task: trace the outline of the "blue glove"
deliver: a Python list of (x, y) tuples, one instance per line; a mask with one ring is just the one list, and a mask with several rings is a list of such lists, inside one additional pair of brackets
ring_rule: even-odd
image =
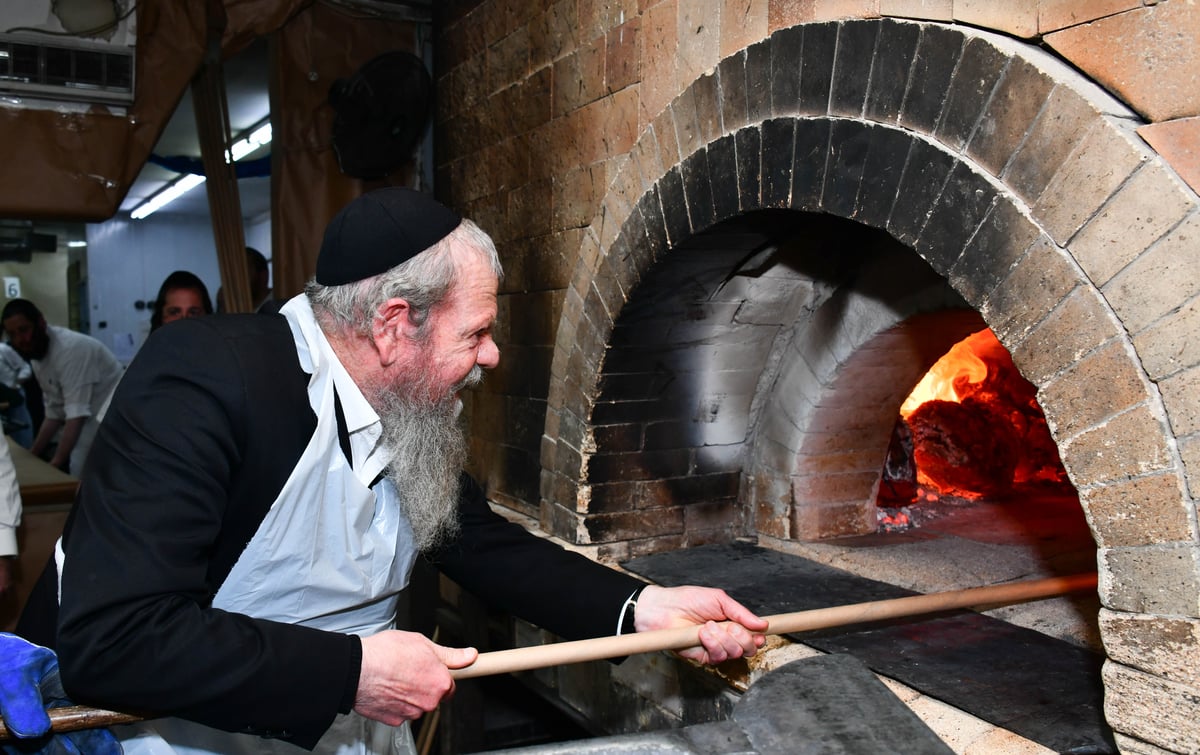
[(45, 709), (72, 705), (63, 690), (59, 674), (57, 656), (50, 649), (36, 645), (9, 633), (0, 633), (0, 716), (9, 732), (15, 738), (0, 746), (0, 750), (7, 755), (34, 753), (38, 755), (120, 755), (122, 748), (108, 729), (92, 729), (54, 735), (50, 733), (51, 723)]

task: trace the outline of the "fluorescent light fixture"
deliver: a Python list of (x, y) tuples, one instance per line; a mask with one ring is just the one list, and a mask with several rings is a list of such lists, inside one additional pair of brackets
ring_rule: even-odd
[(272, 137), (272, 128), (269, 122), (256, 129), (248, 136), (234, 143), (230, 149), (233, 161), (238, 161), (262, 146), (270, 144)]
[(142, 219), (161, 209), (193, 188), (205, 182), (206, 177), (194, 174), (188, 174), (177, 179), (136, 207), (131, 213), (131, 219)]
[[(173, 181), (164, 188), (134, 208), (129, 215), (133, 220), (142, 219), (161, 209), (182, 195), (205, 182), (205, 177), (188, 173)], [(233, 162), (239, 161), (256, 150), (271, 143), (272, 135), (271, 125), (268, 121), (253, 129), (249, 135), (232, 144), (227, 155), (227, 159), (231, 158)]]
[(87, 242), (82, 240), (72, 240), (67, 243), (68, 248), (81, 248), (87, 246)]

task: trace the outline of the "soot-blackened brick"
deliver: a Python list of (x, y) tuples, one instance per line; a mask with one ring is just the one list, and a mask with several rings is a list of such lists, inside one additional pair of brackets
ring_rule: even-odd
[(670, 479), (639, 482), (641, 496), (636, 505), (645, 508), (669, 506), (673, 504), (687, 504), (737, 496), (740, 473), (724, 473), (701, 475), (692, 473), (684, 477)]
[(634, 540), (671, 534), (677, 534), (683, 532), (683, 507), (676, 506), (671, 508), (647, 510), (633, 513), (622, 513), (587, 517), (583, 524), (586, 529), (588, 541), (594, 543), (628, 540)]
[(638, 490), (641, 482), (619, 482), (594, 484), (590, 486), (590, 492), (587, 509), (587, 514), (603, 514), (629, 511), (634, 509), (638, 498)]
[(704, 424), (688, 419), (678, 419), (649, 423), (646, 428), (645, 446), (646, 450), (661, 450), (687, 448), (693, 448), (704, 444), (706, 428)]
[(826, 119), (813, 120), (801, 119), (796, 122), (791, 206), (795, 209), (810, 210), (819, 209), (821, 193), (823, 188), (829, 147), (830, 122)]
[(912, 245), (919, 235), (930, 208), (937, 199), (955, 160), (947, 153), (922, 140), (914, 140), (913, 145), (897, 195), (902, 201), (897, 202), (888, 223), (888, 230), (903, 243)]
[(973, 38), (967, 42), (949, 90), (937, 134), (943, 143), (955, 150), (961, 149), (968, 141), (990, 99), (996, 84), (1004, 70), (1006, 62), (1005, 56), (989, 42), (979, 38)]
[[(795, 120), (790, 117), (767, 120), (762, 124), (761, 141), (761, 163), (762, 168), (761, 207), (786, 208), (789, 204), (791, 188), (791, 178), (795, 144)], [(754, 197), (743, 194), (743, 207), (752, 207), (749, 203)]]
[(621, 289), (627, 292), (634, 289), (642, 269), (634, 258), (630, 243), (630, 235), (621, 231), (611, 243), (606, 260), (614, 272), (614, 277)]
[(898, 119), (920, 35), (920, 27), (914, 24), (882, 20), (864, 110), (865, 118), (882, 122), (893, 123)]
[(946, 275), (961, 254), (997, 197), (996, 189), (991, 183), (967, 167), (965, 163), (959, 162), (955, 166), (916, 244), (916, 249), (939, 274)]
[(771, 89), (770, 84), (771, 52), (769, 40), (764, 40), (747, 48), (745, 67), (746, 95), (747, 123), (757, 123), (771, 116)]
[(716, 74), (707, 74), (698, 78), (691, 88), (694, 94), (696, 113), (700, 136), (702, 143), (710, 142), (721, 134), (721, 117), (718, 82)]
[(596, 426), (592, 427), (592, 432), (596, 448), (601, 451), (612, 452), (629, 452), (640, 450), (642, 446), (643, 423), (638, 422)]
[(599, 400), (646, 400), (665, 396), (679, 380), (676, 374), (662, 369), (655, 369), (651, 371), (625, 372), (614, 372), (612, 365), (606, 365), (606, 370), (599, 382)]
[(669, 403), (654, 399), (630, 399), (628, 400), (598, 400), (592, 409), (591, 420), (594, 424), (610, 424), (634, 422), (663, 421), (673, 416), (671, 412), (675, 409)]
[(1008, 161), (1031, 128), (1054, 86), (1053, 80), (1036, 66), (1025, 60), (1014, 58), (1008, 61), (1003, 76), (995, 88), (984, 113), (965, 149), (967, 154), (996, 176), (1000, 176)]
[(709, 144), (708, 149), (708, 165), (711, 181), (714, 216), (719, 221), (738, 214), (739, 206), (738, 188), (739, 178), (739, 170), (733, 135), (727, 135)]
[(717, 69), (724, 126), (726, 130), (733, 130), (741, 127), (747, 123), (746, 87), (745, 63), (746, 57), (745, 51), (739, 51), (720, 62)]
[(834, 23), (821, 23), (804, 27), (803, 51), (802, 56), (799, 112), (803, 114), (827, 114), (828, 108), (838, 25)]
[(981, 307), (984, 299), (998, 284), (1039, 235), (1039, 228), (1010, 201), (1002, 200), (993, 206), (951, 271), (951, 282), (964, 298), (977, 308)]
[(913, 140), (909, 134), (896, 128), (879, 126), (871, 129), (868, 151), (853, 217), (876, 228), (885, 228), (897, 196), (897, 189), (902, 176)]
[(658, 189), (656, 187), (645, 194), (637, 204), (637, 209), (643, 221), (648, 253), (651, 260), (658, 260), (668, 247), (667, 232), (665, 227)]
[(761, 137), (758, 127), (751, 126), (740, 130), (735, 135), (735, 147), (737, 158), (737, 190), (739, 198), (739, 208), (757, 208), (759, 200), (761, 176)]
[(594, 483), (621, 480), (644, 480), (683, 476), (690, 471), (690, 451), (686, 449), (669, 449), (660, 451), (649, 452), (643, 451), (621, 454), (597, 454), (589, 457), (587, 482)]
[(680, 166), (676, 165), (666, 172), (659, 183), (662, 212), (669, 244), (674, 246), (691, 236), (691, 229)]
[(803, 26), (793, 26), (778, 31), (770, 37), (771, 61), (771, 70), (770, 74), (772, 107), (774, 115), (794, 113), (800, 96), (800, 76), (801, 54), (803, 42)]
[[(592, 328), (608, 330), (612, 324), (606, 305), (591, 287), (584, 298), (583, 305), (583, 315), (587, 322)], [(585, 325), (581, 324), (575, 335), (578, 343), (584, 343), (589, 335), (585, 330)], [(598, 335), (593, 335), (592, 338), (598, 338)]]
[(830, 114), (859, 117), (863, 110), (876, 44), (880, 29), (880, 21), (864, 21), (860, 22), (847, 22), (841, 25), (838, 34), (829, 109)]
[(650, 268), (655, 260), (647, 240), (645, 222), (641, 210), (640, 201), (630, 212), (618, 237), (625, 239), (627, 256), (627, 262), (640, 271), (644, 271)]
[(933, 133), (938, 121), (950, 81), (962, 51), (964, 37), (962, 33), (931, 25), (923, 28), (912, 70), (911, 81), (902, 109), (900, 121), (903, 125), (928, 134)]
[(830, 141), (828, 170), (822, 195), (822, 208), (833, 214), (844, 217), (850, 216), (856, 206), (856, 200), (869, 148), (872, 128), (860, 122), (839, 119), (832, 122)]
[(607, 310), (614, 321), (617, 318), (625, 303), (625, 295), (620, 284), (618, 274), (610, 257), (606, 256), (600, 261), (593, 279), (593, 284)]
[(702, 148), (684, 160), (681, 165), (684, 191), (691, 224), (695, 233), (711, 226), (714, 222), (712, 191), (707, 155), (707, 150)]

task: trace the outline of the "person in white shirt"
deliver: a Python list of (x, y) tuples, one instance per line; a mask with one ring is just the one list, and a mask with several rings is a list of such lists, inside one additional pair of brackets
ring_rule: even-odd
[(8, 343), (0, 342), (0, 384), (3, 388), (3, 401), (7, 405), (2, 411), (5, 432), (24, 448), (29, 448), (33, 441), (33, 423), (28, 407), (24, 386), (32, 376), (32, 368)]
[(7, 442), (0, 442), (0, 599), (7, 597), (13, 586), (15, 560), (18, 554), (17, 528), (20, 524), (22, 515), (22, 504), (15, 469)]
[(52, 465), (76, 475), (80, 474), (104, 410), (123, 373), (123, 367), (107, 347), (94, 338), (62, 327), (49, 325), (36, 305), (24, 298), (8, 301), (0, 315), (4, 329), (13, 348), (29, 361), (43, 393), (45, 417), (30, 449), (33, 454), (41, 457), (61, 429), (61, 434), (50, 461)]

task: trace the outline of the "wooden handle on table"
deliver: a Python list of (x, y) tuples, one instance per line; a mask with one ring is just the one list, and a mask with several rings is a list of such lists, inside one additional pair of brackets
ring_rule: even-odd
[[(824, 608), (763, 617), (770, 622), (766, 634), (786, 634), (938, 612), (974, 606), (1010, 603), (1057, 596), (1096, 588), (1097, 578), (1095, 573), (1057, 577)], [(465, 679), (664, 650), (679, 650), (699, 645), (699, 626), (687, 627), (482, 653), (473, 665), (450, 671), (454, 679)]]
[[(51, 722), (51, 730), (55, 734), (136, 722), (144, 719), (140, 716), (81, 705), (73, 705), (46, 710)], [(0, 720), (0, 743), (17, 739)]]
[[(1008, 604), (1097, 589), (1097, 575), (1092, 573), (933, 593), (768, 616), (767, 634), (787, 634), (939, 612), (975, 606)], [(450, 671), (454, 679), (466, 679), (664, 650), (679, 650), (699, 645), (699, 627), (686, 627), (483, 653), (471, 666)], [(54, 732), (58, 733), (142, 721), (139, 716), (83, 706), (70, 706), (48, 710)], [(11, 737), (0, 721), (0, 743)]]

